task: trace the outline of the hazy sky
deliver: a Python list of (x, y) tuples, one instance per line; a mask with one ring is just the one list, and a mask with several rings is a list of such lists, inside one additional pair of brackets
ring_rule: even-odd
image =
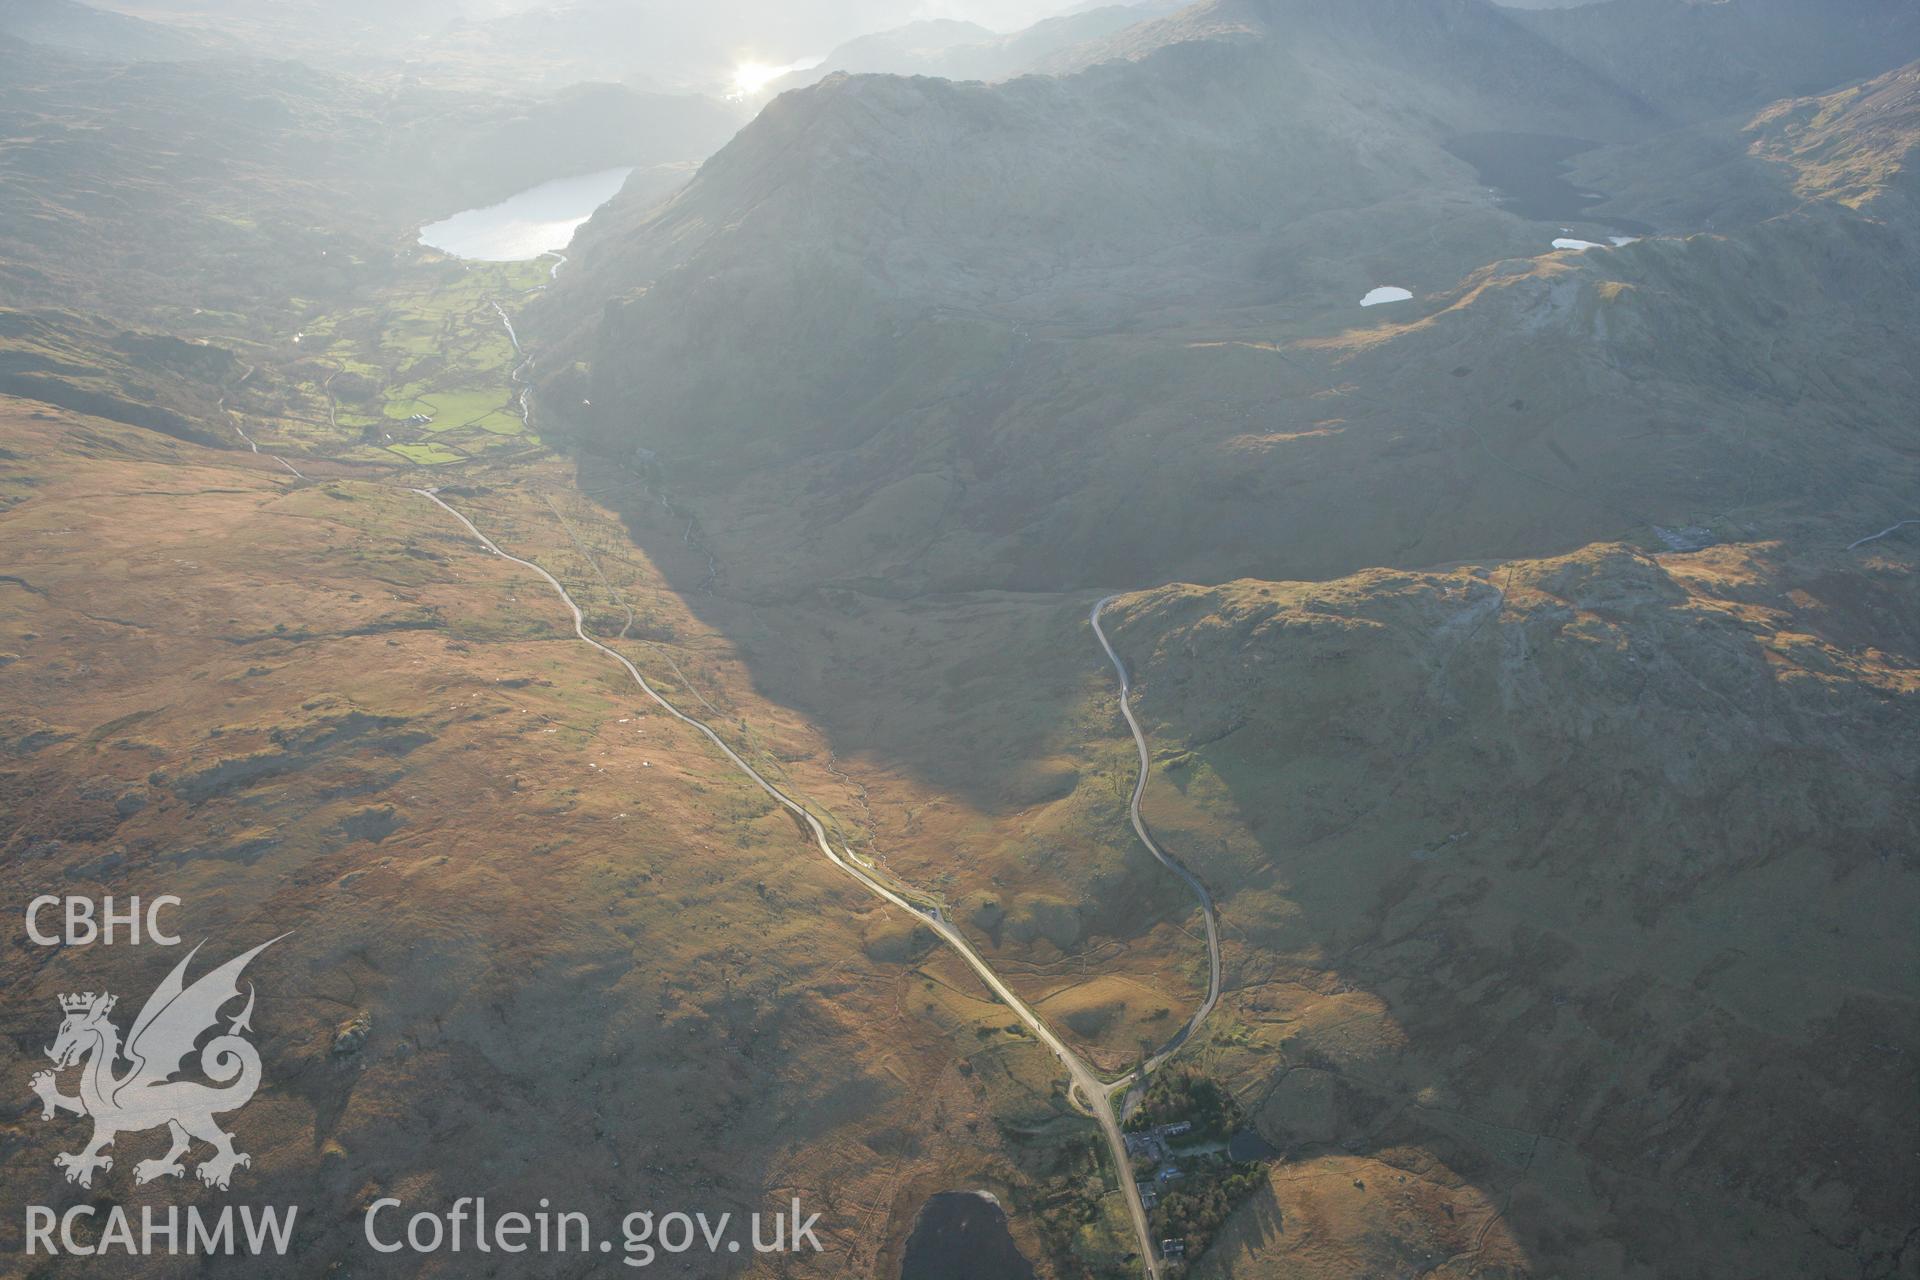
[(1002, 31), (1014, 30), (1074, 6), (1047, 0), (926, 0), (914, 7), (912, 18), (953, 18), (971, 21)]
[[(708, 27), (716, 35), (749, 38), (753, 31), (812, 32), (816, 40), (828, 42), (815, 53), (853, 36), (894, 28), (920, 19), (956, 19), (970, 21), (998, 30), (1011, 31), (1057, 13), (1086, 6), (1076, 0), (742, 0), (673, 0), (665, 5), (656, 0), (627, 0), (627, 6), (636, 12), (654, 11), (672, 25), (688, 24), (690, 19)], [(566, 7), (582, 0), (473, 0), (456, 6), (476, 15)]]
[(846, 40), (922, 20), (949, 19), (973, 22), (997, 31), (1010, 32), (1077, 6), (1066, 0), (918, 0), (910, 5), (886, 0), (715, 0), (697, 9), (699, 23), (713, 34), (730, 37), (732, 46), (742, 52), (739, 60), (779, 64), (821, 57)]
[(486, 28), (496, 19), (533, 20), (533, 30), (552, 39), (541, 51), (550, 59), (580, 53), (583, 78), (626, 77), (653, 88), (723, 92), (743, 65), (778, 67), (821, 58), (846, 41), (927, 19), (959, 19), (1004, 32), (1104, 0), (99, 0), (103, 4), (164, 20), (228, 18), (243, 37), (276, 39), (297, 55), (324, 62), (348, 49), (418, 59), (430, 57), (442, 34), (473, 24)]
[[(842, 41), (924, 19), (957, 19), (975, 22), (996, 30), (1011, 31), (1079, 5), (1073, 0), (901, 0), (698, 0), (612, 0), (656, 20), (663, 30), (693, 31), (728, 44), (769, 45), (769, 54), (788, 53), (792, 58), (823, 55)], [(547, 3), (519, 3), (520, 8), (552, 7)]]
[(630, 47), (666, 86), (699, 87), (707, 83), (726, 84), (737, 66), (757, 64), (774, 67), (822, 57), (849, 39), (897, 28), (915, 20), (942, 18), (972, 21), (998, 31), (1014, 31), (1049, 16), (1081, 6), (1073, 0), (864, 0), (563, 0), (560, 4), (502, 0), (523, 11), (556, 7), (611, 8), (621, 15), (616, 27), (636, 34)]

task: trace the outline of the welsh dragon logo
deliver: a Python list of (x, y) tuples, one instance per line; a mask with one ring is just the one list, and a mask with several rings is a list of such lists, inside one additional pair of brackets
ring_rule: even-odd
[[(29, 1084), (42, 1101), (44, 1120), (64, 1111), (93, 1118), (93, 1138), (81, 1152), (59, 1154), (54, 1162), (70, 1182), (90, 1188), (96, 1171), (110, 1171), (114, 1160), (103, 1153), (119, 1135), (166, 1126), (173, 1144), (163, 1158), (142, 1160), (135, 1167), (135, 1182), (142, 1185), (162, 1176), (182, 1177), (187, 1170), (182, 1161), (195, 1139), (211, 1145), (215, 1154), (199, 1163), (194, 1173), (206, 1186), (227, 1189), (235, 1169), (251, 1165), (251, 1157), (234, 1149), (233, 1135), (222, 1130), (213, 1117), (238, 1110), (253, 1098), (262, 1077), (258, 1050), (240, 1033), (249, 1031), (255, 996), (249, 983), (245, 1008), (199, 1050), (200, 1070), (213, 1084), (173, 1079), (207, 1030), (217, 1030), (220, 1009), (239, 996), (239, 977), (249, 962), (279, 939), (271, 940), (186, 985), (185, 974), (199, 947), (182, 960), (144, 1003), (123, 1046), (119, 1031), (109, 1018), (118, 998), (105, 992), (61, 996), (63, 1019), (55, 1044), (45, 1051), (56, 1067), (36, 1073)], [(60, 1093), (56, 1073), (82, 1063), (78, 1097)], [(115, 1068), (123, 1058), (130, 1066), (118, 1075)]]

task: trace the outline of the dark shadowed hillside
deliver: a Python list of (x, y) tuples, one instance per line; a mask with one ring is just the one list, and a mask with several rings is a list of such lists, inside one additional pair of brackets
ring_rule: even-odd
[[(1696, 189), (1695, 135), (1601, 76), (1583, 75), (1510, 13), (1463, 0), (1415, 21), (1393, 0), (1314, 11), (1244, 1), (1203, 6), (1161, 23), (1156, 51), (1060, 79), (1032, 78), (994, 87), (878, 77), (839, 78), (777, 101), (677, 196), (651, 210), (611, 210), (581, 238), (582, 271), (554, 296), (541, 321), (577, 364), (554, 381), (553, 412), (603, 448), (655, 456), (702, 505), (736, 587), (886, 580), (890, 590), (1075, 587), (1177, 576), (1328, 574), (1366, 563), (1430, 563), (1532, 547), (1544, 550), (1790, 505), (1880, 504), (1876, 484), (1906, 471), (1904, 382), (1852, 381), (1845, 353), (1865, 342), (1912, 345), (1902, 315), (1915, 279), (1913, 228), (1803, 183), (1765, 123), (1715, 134), (1744, 216), (1733, 224), (1672, 220), (1626, 249), (1551, 255), (1564, 228), (1507, 211), (1445, 145), (1460, 134), (1574, 132), (1630, 138), (1641, 171), (1673, 170), (1669, 190)], [(1911, 133), (1877, 126), (1860, 140), (1898, 174)], [(1370, 312), (1355, 304), (1376, 285), (1408, 286), (1414, 301)], [(1503, 49), (1509, 75), (1488, 74), (1489, 49)], [(1652, 211), (1667, 199), (1644, 186), (1632, 198)], [(1823, 126), (1847, 137), (1866, 116)]]
[(1722, 0), (1713, 4), (1687, 0), (1606, 0), (1597, 4), (1517, 15), (1520, 21), (1591, 68), (1665, 110), (1691, 120), (1756, 109), (1778, 98), (1816, 94), (1880, 72), (1920, 55), (1920, 9), (1907, 0)]
[[(1156, 729), (1156, 828), (1230, 895), (1223, 910), (1244, 931), (1242, 989), (1285, 1043), (1278, 1063), (1246, 1059), (1262, 1132), (1296, 1154), (1272, 1179), (1288, 1229), (1268, 1232), (1256, 1205), (1243, 1212), (1201, 1274), (1211, 1277), (1390, 1275), (1402, 1256), (1471, 1256), (1494, 1275), (1899, 1276), (1910, 1263), (1912, 1171), (1903, 1145), (1920, 1125), (1910, 988), (1916, 941), (1906, 927), (1920, 841), (1915, 594), (1911, 551), (1843, 550), (1802, 528), (1781, 543), (1650, 557), (1601, 546), (1561, 559), (1300, 583), (1162, 589), (1130, 599), (1120, 635)], [(1463, 1176), (1506, 1209), (1494, 1231), (1473, 1231), (1479, 1208), (1446, 1204)], [(1343, 992), (1318, 1008), (1307, 992)]]
[[(1285, 1158), (1209, 1243), (1200, 1276), (1896, 1274), (1909, 1265), (1900, 1146), (1911, 1137), (1911, 945), (1891, 923), (1913, 898), (1913, 585), (1903, 536), (1849, 546), (1917, 513), (1920, 230), (1913, 217), (1917, 46), (1906, 8), (1864, 5), (1804, 60), (1822, 5), (1638, 6), (1632, 41), (1602, 32), (1624, 5), (1525, 16), (1483, 5), (1239, 3), (1202, 4), (1077, 54), (1084, 71), (993, 86), (876, 76), (837, 77), (780, 99), (672, 198), (607, 210), (578, 242), (582, 270), (538, 306), (550, 419), (645, 484), (630, 527), (780, 696), (822, 723), (845, 756), (892, 761), (891, 785), (965, 797), (958, 837), (896, 824), (897, 865), (937, 875), (948, 839), (992, 852), (950, 882), (996, 950), (1042, 963), (1055, 952), (996, 932), (1004, 910), (1039, 919), (1075, 900), (1086, 946), (1124, 945), (1148, 883), (1082, 841), (1112, 809), (1113, 773), (1061, 741), (1111, 704), (1061, 670), (1069, 622), (1102, 590), (1179, 581), (1114, 605), (1152, 744), (1151, 821), (1221, 900), (1234, 1022), (1202, 1054)], [(1363, 309), (1381, 285), (1413, 297)], [(1819, 1166), (1780, 1165), (1782, 1143)]]

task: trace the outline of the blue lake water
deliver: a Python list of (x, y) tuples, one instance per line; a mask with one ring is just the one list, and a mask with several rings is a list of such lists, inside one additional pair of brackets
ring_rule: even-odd
[(633, 169), (619, 168), (545, 182), (492, 206), (464, 211), (421, 229), (419, 243), (461, 258), (491, 261), (522, 261), (567, 248), (577, 228), (620, 190)]

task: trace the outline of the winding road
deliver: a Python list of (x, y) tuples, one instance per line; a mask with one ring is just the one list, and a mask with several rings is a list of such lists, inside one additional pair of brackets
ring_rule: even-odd
[[(223, 393), (217, 403), (217, 408), (227, 416), (234, 432), (246, 443), (252, 453), (272, 459), (297, 478), (303, 480), (309, 479), (291, 463), (284, 458), (274, 454), (263, 454), (256, 442), (240, 427), (238, 416), (231, 410), (226, 407), (226, 397)], [(233, 385), (237, 387), (245, 382), (255, 370), (255, 366), (249, 365), (246, 371)]]
[(1146, 737), (1132, 710), (1130, 700), (1131, 687), (1128, 672), (1101, 625), (1101, 613), (1118, 597), (1109, 595), (1094, 604), (1088, 621), (1119, 678), (1121, 711), (1136, 743), (1140, 767), (1129, 803), (1129, 815), (1136, 835), (1152, 856), (1186, 883), (1201, 907), (1205, 923), (1209, 958), (1209, 978), (1207, 996), (1186, 1025), (1155, 1055), (1147, 1061), (1141, 1076), (1152, 1073), (1195, 1034), (1218, 1003), (1222, 982), (1222, 966), (1217, 911), (1210, 894), (1198, 878), (1178, 860), (1167, 854), (1154, 840), (1142, 816), (1140, 807), (1150, 776), (1150, 753)]
[[(1113, 1095), (1143, 1088), (1147, 1077), (1191, 1039), (1219, 1002), (1222, 974), (1217, 912), (1211, 896), (1199, 879), (1155, 842), (1139, 809), (1150, 775), (1150, 752), (1143, 732), (1131, 709), (1129, 673), (1100, 625), (1101, 612), (1118, 596), (1108, 596), (1094, 605), (1089, 623), (1119, 678), (1121, 709), (1139, 754), (1139, 770), (1129, 803), (1129, 817), (1137, 836), (1153, 857), (1187, 884), (1204, 913), (1209, 957), (1209, 983), (1204, 1001), (1177, 1034), (1138, 1070), (1113, 1083), (1104, 1082), (1000, 977), (956, 926), (947, 920), (938, 902), (905, 888), (895, 889), (876, 875), (877, 868), (846, 847), (836, 850), (820, 820), (807, 807), (767, 779), (706, 723), (681, 710), (652, 687), (631, 659), (585, 631), (585, 614), (559, 579), (540, 564), (505, 552), (433, 489), (411, 488), (456, 519), (485, 550), (541, 576), (572, 614), (576, 638), (619, 663), (643, 694), (673, 718), (700, 733), (744, 776), (803, 823), (820, 854), (879, 898), (916, 916), (969, 965), (987, 986), (1055, 1056), (1069, 1074), (1069, 1103), (1098, 1123), (1107, 1142), (1135, 1235), (1143, 1270), (1148, 1280), (1161, 1280), (1162, 1271), (1145, 1208), (1134, 1179)], [(492, 302), (521, 361), (511, 376), (520, 385), (523, 420), (532, 425), (523, 373), (532, 360), (522, 347), (507, 310), (497, 300)], [(555, 253), (554, 278), (567, 260)]]
[(1901, 521), (1878, 533), (1862, 538), (1848, 546), (1847, 550), (1852, 551), (1859, 547), (1885, 538), (1903, 528), (1920, 524), (1920, 519), (1908, 519)]
[[(531, 571), (546, 581), (572, 614), (576, 638), (618, 662), (642, 692), (671, 717), (700, 733), (740, 772), (805, 825), (818, 851), (839, 869), (885, 901), (915, 915), (961, 956), (995, 995), (1006, 1004), (1063, 1065), (1069, 1074), (1076, 1107), (1096, 1119), (1106, 1139), (1133, 1225), (1145, 1275), (1151, 1280), (1160, 1280), (1161, 1270), (1111, 1097), (1114, 1088), (1101, 1080), (992, 969), (958, 928), (947, 921), (937, 902), (917, 902), (878, 879), (849, 848), (836, 851), (818, 817), (767, 779), (707, 724), (685, 713), (654, 689), (630, 659), (585, 631), (585, 615), (560, 580), (538, 563), (504, 552), (465, 515), (430, 489), (414, 488), (409, 491), (425, 498), (455, 518), (487, 551)], [(1136, 724), (1134, 731), (1143, 755), (1142, 781), (1136, 788), (1133, 809), (1136, 829), (1161, 861), (1185, 877), (1206, 903), (1210, 939), (1214, 934), (1212, 907), (1199, 883), (1151, 843), (1138, 816), (1138, 797), (1144, 786), (1145, 745)], [(1207, 1005), (1156, 1062), (1182, 1043), (1217, 999), (1219, 967), (1217, 944), (1212, 950), (1214, 977)]]

